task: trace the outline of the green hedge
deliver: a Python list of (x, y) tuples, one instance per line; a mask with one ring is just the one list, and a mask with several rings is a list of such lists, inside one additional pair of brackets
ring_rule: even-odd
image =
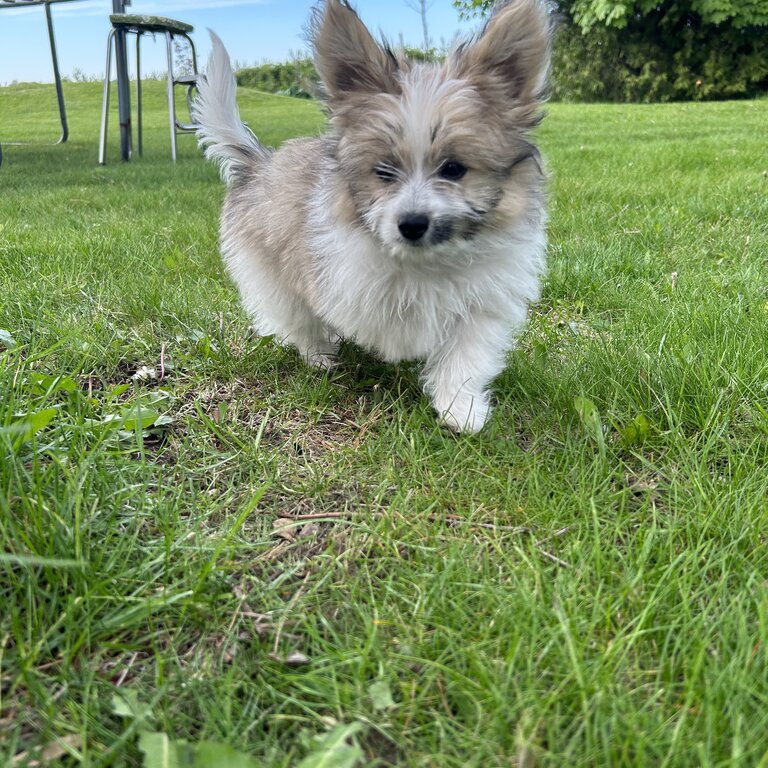
[(258, 66), (239, 69), (236, 73), (236, 79), (239, 86), (248, 87), (271, 93), (283, 93), (287, 95), (309, 98), (318, 78), (312, 59), (308, 57), (304, 57), (288, 62), (263, 64)]
[[(319, 84), (319, 77), (311, 57), (296, 57), (293, 61), (278, 63), (267, 63), (253, 67), (241, 68), (236, 72), (236, 79), (239, 86), (248, 87), (271, 93), (278, 93), (305, 98), (310, 98)], [(404, 53), (411, 58), (420, 61), (434, 61), (440, 58), (439, 54), (433, 49), (426, 51), (416, 48), (405, 47)]]
[(583, 33), (579, 27), (566, 23), (561, 25), (556, 39), (553, 67), (553, 99), (566, 101), (655, 102), (749, 98), (768, 92), (768, 27), (747, 27), (739, 29), (689, 23), (668, 29), (651, 19), (637, 19), (622, 29), (595, 26)]
[[(699, 23), (695, 16), (673, 23), (660, 13), (635, 18), (623, 28), (595, 25), (585, 32), (564, 15), (559, 26), (554, 47), (552, 98), (557, 101), (593, 102), (657, 102), (749, 98), (768, 93), (768, 27), (736, 27)], [(265, 91), (307, 98), (314, 92), (318, 78), (312, 59), (304, 56), (292, 61), (240, 69), (236, 74), (238, 85)], [(421, 60), (437, 60), (441, 57), (434, 50), (426, 54), (418, 49), (406, 49), (406, 53)]]

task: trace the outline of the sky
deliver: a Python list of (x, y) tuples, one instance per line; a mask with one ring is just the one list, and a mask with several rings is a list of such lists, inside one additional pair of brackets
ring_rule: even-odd
[[(303, 37), (303, 30), (314, 0), (134, 0), (126, 12), (169, 16), (191, 24), (201, 70), (211, 47), (205, 28), (211, 28), (221, 37), (236, 65), (248, 66), (268, 61), (284, 61), (294, 52), (308, 49)], [(95, 80), (103, 77), (111, 0), (77, 0), (55, 3), (52, 8), (60, 71), (63, 77), (85, 76)], [(0, 8), (0, 85), (23, 81), (52, 82), (53, 78), (43, 6), (19, 9)], [(423, 38), (420, 16), (403, 0), (352, 0), (364, 22), (374, 31), (383, 34), (396, 45), (402, 40), (409, 45), (420, 46)], [(466, 35), (476, 28), (476, 23), (461, 20), (450, 0), (433, 0), (428, 12), (429, 35), (433, 45), (450, 44), (457, 34)], [(142, 42), (142, 72), (164, 72), (165, 43), (160, 37), (154, 42), (146, 36)]]

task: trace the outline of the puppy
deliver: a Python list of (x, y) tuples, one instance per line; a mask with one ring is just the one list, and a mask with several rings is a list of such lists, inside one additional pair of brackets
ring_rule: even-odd
[(477, 432), (489, 417), (489, 385), (502, 370), (516, 330), (524, 323), (529, 303), (536, 300), (545, 263), (545, 181), (538, 152), (528, 134), (537, 123), (550, 61), (551, 21), (543, 0), (510, 0), (497, 4), (483, 30), (473, 39), (457, 45), (444, 62), (419, 64), (377, 43), (346, 0), (326, 0), (315, 9), (308, 29), (330, 124), (327, 135), (286, 141), (277, 152), (267, 148), (242, 124), (236, 103), (236, 85), (226, 49), (212, 32), (213, 49), (193, 112), (199, 141), (229, 187), (221, 219), (221, 248), (226, 267), (258, 332), (294, 346), (311, 365), (332, 366), (341, 339), (352, 340), (386, 361), (423, 360), (423, 386), (441, 420), (453, 430)]

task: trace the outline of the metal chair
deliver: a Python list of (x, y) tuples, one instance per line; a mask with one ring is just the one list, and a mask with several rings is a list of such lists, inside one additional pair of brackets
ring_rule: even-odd
[[(66, 2), (70, 0), (0, 0), (0, 9), (7, 8), (17, 8), (40, 5), (44, 6), (50, 49), (61, 127), (61, 133), (59, 139), (53, 144), (58, 144), (66, 142), (69, 134), (66, 111), (60, 74), (50, 5), (55, 2)], [(0, 166), (2, 163), (2, 149), (0, 145)], [(20, 142), (9, 142), (15, 144)]]
[[(176, 162), (177, 152), (176, 133), (195, 132), (198, 126), (190, 121), (182, 123), (176, 115), (175, 85), (186, 87), (187, 108), (191, 106), (192, 97), (198, 78), (197, 60), (194, 44), (190, 36), (193, 30), (191, 25), (169, 18), (136, 14), (111, 14), (110, 19), (112, 24), (107, 43), (107, 54), (102, 111), (99, 157), (99, 164), (106, 164), (107, 133), (110, 90), (110, 81), (112, 50), (113, 42), (118, 32), (136, 34), (136, 91), (137, 113), (137, 146), (139, 155), (143, 155), (140, 40), (143, 34), (163, 34), (166, 41), (167, 65), (167, 95), (169, 115), (172, 160)], [(186, 41), (191, 52), (192, 74), (175, 75), (173, 64), (173, 43), (175, 38), (180, 38)]]

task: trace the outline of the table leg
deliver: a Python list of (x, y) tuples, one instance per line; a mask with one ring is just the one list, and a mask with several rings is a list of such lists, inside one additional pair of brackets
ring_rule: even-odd
[[(127, 59), (126, 36), (123, 30), (117, 29), (115, 36), (115, 45), (119, 120), (121, 156), (123, 160), (130, 160), (132, 151), (132, 134), (129, 77)], [(125, 0), (113, 0), (113, 13), (124, 13)]]

